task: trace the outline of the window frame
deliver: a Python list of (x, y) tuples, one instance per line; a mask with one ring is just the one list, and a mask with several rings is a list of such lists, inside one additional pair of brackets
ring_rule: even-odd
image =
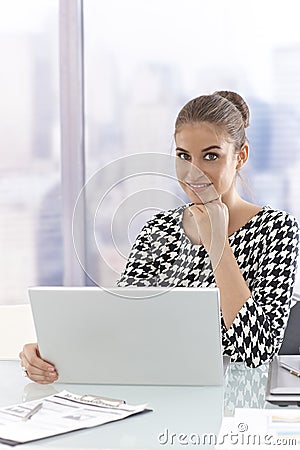
[[(59, 44), (60, 98), (61, 140), (61, 172), (62, 194), (62, 224), (63, 246), (63, 285), (68, 286), (85, 286), (87, 282), (87, 276), (84, 268), (86, 260), (79, 261), (74, 246), (72, 229), (73, 213), (78, 195), (85, 183), (85, 119), (84, 96), (84, 43), (83, 20), (83, 0), (59, 0)], [(76, 245), (80, 251), (80, 255), (86, 255), (85, 210), (85, 202), (80, 213), (79, 218), (80, 240)]]

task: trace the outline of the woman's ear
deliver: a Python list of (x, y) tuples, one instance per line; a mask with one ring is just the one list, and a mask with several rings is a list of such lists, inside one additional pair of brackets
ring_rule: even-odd
[(244, 144), (241, 149), (239, 153), (237, 155), (237, 162), (236, 169), (238, 170), (247, 162), (249, 153), (249, 148), (248, 144)]

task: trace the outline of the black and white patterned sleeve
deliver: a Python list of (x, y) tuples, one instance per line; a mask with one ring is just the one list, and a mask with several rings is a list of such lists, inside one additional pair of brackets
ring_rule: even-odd
[(299, 241), (299, 227), (295, 218), (279, 210), (264, 226), (264, 231), (262, 235), (256, 237), (259, 242), (259, 256), (254, 266), (249, 285), (251, 296), (240, 310), (231, 326), (224, 337), (228, 344), (227, 348), (233, 361), (244, 361), (247, 366), (256, 367), (271, 360), (278, 351), (281, 345), (290, 310), (290, 301), (292, 296), (296, 272)]
[(142, 229), (133, 245), (128, 258), (126, 266), (116, 283), (118, 287), (137, 286), (155, 286), (157, 278), (157, 269), (153, 252), (153, 245), (151, 235), (151, 225), (149, 221)]

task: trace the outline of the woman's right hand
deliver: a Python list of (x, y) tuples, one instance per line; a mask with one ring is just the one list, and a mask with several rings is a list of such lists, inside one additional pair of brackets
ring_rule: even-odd
[(29, 379), (38, 383), (44, 384), (48, 384), (53, 382), (58, 379), (58, 375), (56, 370), (54, 366), (40, 357), (40, 355), (37, 343), (31, 343), (25, 345), (19, 355), (21, 361), (21, 365), (25, 370)]
[(228, 241), (228, 225), (229, 219), (227, 206), (223, 203), (219, 197), (213, 200), (204, 204), (195, 204), (189, 207), (188, 210), (193, 217), (197, 229), (198, 239), (204, 246), (205, 249), (209, 255), (212, 265), (213, 270), (216, 269), (222, 257), (226, 242)]

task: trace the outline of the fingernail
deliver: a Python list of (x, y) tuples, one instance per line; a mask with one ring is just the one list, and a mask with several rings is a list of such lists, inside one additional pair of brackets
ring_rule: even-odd
[(48, 366), (48, 371), (53, 372), (55, 371), (55, 368), (51, 366), (49, 368)]

